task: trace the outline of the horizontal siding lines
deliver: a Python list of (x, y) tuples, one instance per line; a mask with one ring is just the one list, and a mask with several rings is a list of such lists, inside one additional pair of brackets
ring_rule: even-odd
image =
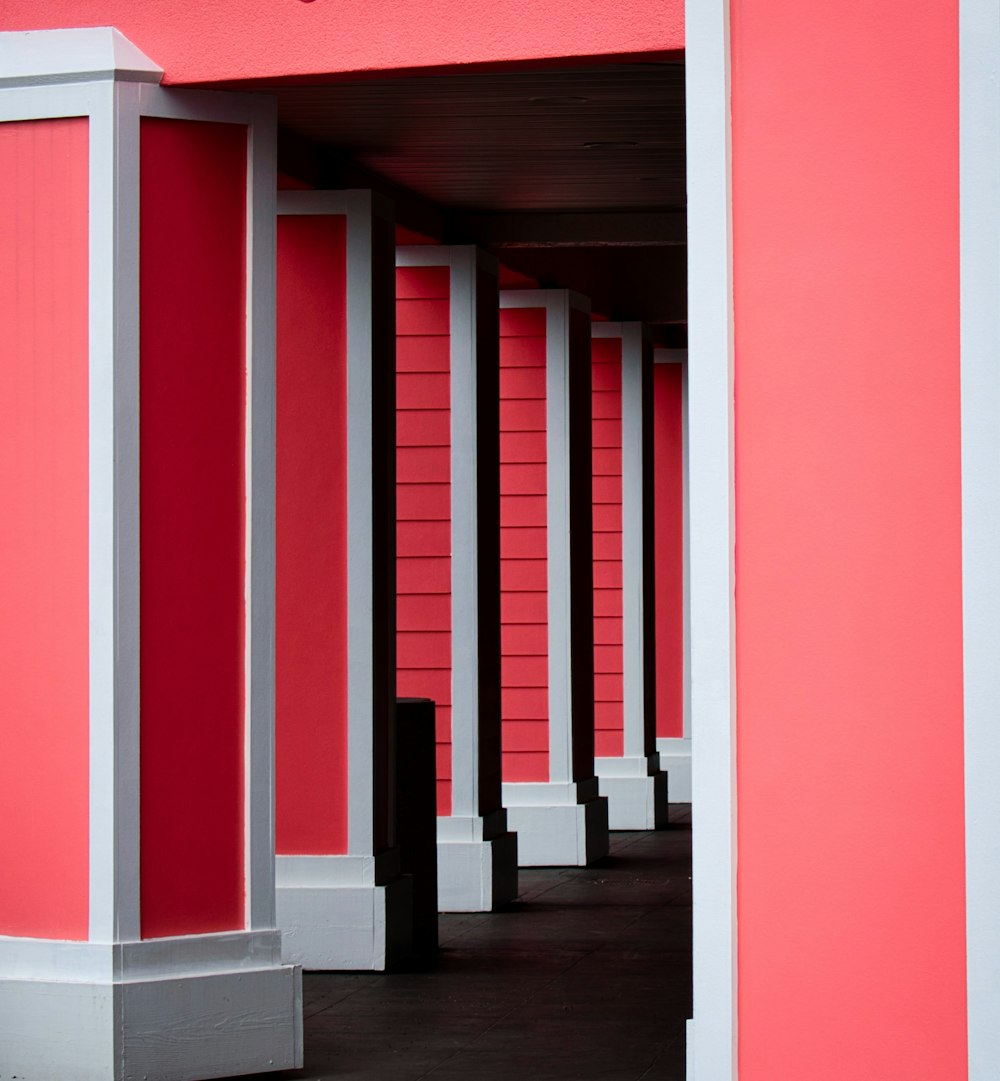
[(397, 268), (396, 353), (397, 659), (397, 694), (402, 697), (426, 697), (436, 702), (437, 813), (450, 815), (452, 803), (452, 754), (451, 747), (452, 689), (451, 564), (450, 267), (408, 267)]
[(622, 392), (621, 340), (617, 339), (594, 339), (592, 354), (592, 489), (594, 558), (593, 577), (594, 588), (595, 750), (599, 756), (620, 756), (624, 750), (622, 618)]
[(502, 661), (503, 771), (505, 781), (543, 781), (548, 779), (548, 709), (547, 572), (546, 313), (545, 309), (501, 309), (500, 376), (501, 626)]

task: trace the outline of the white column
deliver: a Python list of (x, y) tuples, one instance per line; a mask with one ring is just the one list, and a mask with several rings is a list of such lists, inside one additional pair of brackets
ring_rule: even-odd
[(507, 815), (501, 803), (498, 435), (499, 431), (498, 274), (496, 259), (475, 247), (426, 245), (397, 247), (396, 262), (399, 267), (448, 267), (450, 271), (450, 372), (451, 610), (451, 726), (452, 813), (438, 818), (438, 877), (439, 907), (443, 911), (489, 911), (517, 896), (517, 837), (507, 829)]
[(1000, 281), (1000, 106), (996, 90), (996, 68), (1000, 47), (1000, 13), (996, 0), (964, 0), (959, 4), (961, 343), (963, 630), (965, 711), (966, 945), (969, 1081), (985, 1081), (1000, 1074), (1000, 1033), (996, 1021), (1000, 1004), (1000, 928), (995, 913), (1000, 889), (1000, 791), (996, 776), (1000, 763), (1000, 733), (996, 721), (1000, 707), (1000, 677), (996, 660), (1000, 646), (1000, 561), (996, 547), (1000, 521), (1000, 431), (996, 422), (1000, 405), (1000, 372), (996, 363), (1000, 341), (1000, 314), (996, 302)]
[[(681, 737), (657, 737), (656, 744), (662, 768), (667, 772), (669, 801), (673, 803), (691, 803), (691, 736), (690, 633), (689, 516), (688, 511), (689, 495), (688, 472), (688, 373), (686, 349), (655, 348), (654, 353), (654, 364), (673, 364), (679, 366), (681, 374), (681, 412), (683, 493), (682, 502), (683, 528), (683, 575), (684, 675), (683, 728)], [(654, 416), (654, 430), (658, 421)], [(658, 466), (654, 462), (654, 473)]]
[(623, 747), (622, 756), (600, 756), (594, 759), (601, 793), (609, 799), (609, 828), (624, 830), (653, 829), (667, 824), (667, 779), (655, 747), (655, 697), (653, 537), (652, 472), (652, 338), (642, 323), (598, 322), (591, 327), (594, 339), (618, 339), (621, 343), (621, 398), (622, 458), (621, 481), (623, 641), (622, 645)]
[(735, 632), (735, 531), (732, 231), (730, 119), (730, 6), (728, 0), (686, 3), (687, 186), (688, 192), (689, 417), (690, 603), (693, 843), (693, 1019), (688, 1023), (688, 1081), (733, 1081), (738, 1073), (737, 814)]
[(511, 826), (517, 833), (521, 866), (585, 865), (608, 854), (608, 801), (600, 794), (594, 772), (592, 518), (591, 487), (591, 346), (589, 301), (569, 290), (501, 290), (500, 309), (542, 309), (545, 313), (546, 356), (545, 367), (547, 596), (548, 781), (504, 781), (503, 796)]
[[(384, 969), (410, 955), (413, 919), (410, 880), (400, 874), (390, 779), (391, 744), (395, 702), (395, 655), (394, 348), (394, 228), (391, 204), (368, 191), (297, 191), (278, 194), (278, 214), (346, 218), (346, 253), (330, 251), (329, 260), (346, 259), (346, 432), (333, 432), (332, 423), (318, 425), (314, 439), (331, 454), (334, 440), (346, 440), (347, 546), (345, 577), (347, 588), (346, 627), (317, 622), (312, 633), (329, 637), (332, 652), (346, 654), (346, 804), (347, 826), (346, 851), (284, 851), (277, 855), (277, 912), (285, 957), (310, 969)], [(316, 814), (332, 813), (331, 803), (344, 797), (333, 777), (328, 792), (315, 790)], [(330, 724), (344, 724), (337, 702), (328, 703)], [(281, 408), (283, 348), (279, 341), (279, 416)], [(278, 716), (279, 735), (299, 718)], [(308, 520), (295, 526), (308, 533)]]
[[(267, 101), (238, 95), (165, 90), (157, 86), (162, 72), (114, 29), (101, 28), (0, 34), (0, 124), (86, 117), (87, 140), (89, 280), (82, 281), (89, 308), (86, 421), (87, 491), (81, 496), (87, 523), (87, 614), (78, 628), (74, 609), (61, 615), (67, 633), (87, 640), (88, 692), (78, 719), (89, 745), (86, 855), (82, 882), (88, 918), (73, 937), (17, 937), (0, 928), (0, 1054), (6, 1075), (86, 1081), (152, 1076), (179, 1080), (301, 1067), (301, 970), (280, 961), (280, 933), (275, 929), (272, 820), (273, 778), (273, 271), (275, 159), (274, 115)], [(227, 701), (244, 700), (238, 711), (219, 718), (223, 754), (229, 764), (242, 760), (243, 790), (226, 797), (229, 865), (242, 867), (224, 884), (234, 898), (207, 916), (189, 882), (169, 897), (156, 896), (156, 837), (139, 831), (149, 809), (139, 794), (152, 763), (143, 754), (139, 712), (150, 708), (139, 666), (140, 650), (184, 631), (167, 617), (140, 610), (140, 591), (158, 574), (156, 539), (139, 533), (151, 493), (140, 506), (140, 441), (165, 419), (198, 440), (206, 428), (182, 397), (161, 412), (140, 393), (140, 341), (145, 302), (140, 307), (140, 132), (147, 118), (187, 122), (183, 136), (203, 140), (207, 126), (219, 122), (246, 129), (245, 319), (237, 313), (232, 342), (238, 342), (246, 446), (232, 447), (244, 500), (245, 534), (239, 566), (227, 565), (233, 581), (243, 580), (245, 657), (231, 664), (243, 668), (243, 693), (226, 684)], [(171, 849), (168, 859), (183, 867), (196, 845), (211, 860), (215, 835), (207, 822), (205, 834)], [(150, 722), (160, 746), (182, 756), (193, 753), (171, 726)], [(178, 669), (176, 682), (184, 695), (219, 691)], [(5, 866), (5, 891), (36, 874), (32, 867)], [(176, 806), (202, 795), (185, 789), (191, 778), (177, 776)], [(27, 718), (10, 716), (7, 754)], [(177, 524), (177, 546), (190, 542), (183, 522)], [(64, 679), (63, 671), (38, 671), (44, 681)], [(9, 247), (0, 260), (32, 257)], [(16, 411), (35, 407), (23, 397), (9, 404)], [(16, 365), (20, 356), (12, 351), (0, 363)]]

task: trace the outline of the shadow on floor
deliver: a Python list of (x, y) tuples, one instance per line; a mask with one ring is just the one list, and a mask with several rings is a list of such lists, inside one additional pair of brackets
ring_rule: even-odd
[(669, 828), (653, 833), (614, 833), (609, 859), (591, 868), (522, 869), (520, 900), (498, 913), (441, 916), (439, 962), (434, 969), (390, 974), (310, 973), (304, 977), (305, 1069), (265, 1075), (275, 1081), (424, 1081), (684, 1081), (684, 1024), (691, 1012), (691, 906), (690, 807), (674, 804)]

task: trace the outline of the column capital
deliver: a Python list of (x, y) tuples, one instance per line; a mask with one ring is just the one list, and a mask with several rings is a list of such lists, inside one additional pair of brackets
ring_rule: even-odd
[(114, 27), (95, 27), (91, 28), (49, 30), (0, 33), (0, 89), (98, 81), (119, 81), (160, 83), (164, 71)]

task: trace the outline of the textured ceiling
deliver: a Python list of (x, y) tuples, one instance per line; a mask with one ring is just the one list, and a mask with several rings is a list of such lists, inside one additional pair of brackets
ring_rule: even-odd
[(312, 87), (294, 86), (277, 89), (280, 125), (314, 143), (335, 147), (365, 167), (440, 205), (463, 210), (567, 210), (683, 208), (685, 201), (684, 168), (684, 69), (681, 63), (649, 63), (531, 72), (444, 74)]
[(547, 285), (571, 287), (590, 296), (596, 309), (613, 318), (640, 319), (661, 327), (673, 345), (686, 318), (685, 133), (684, 70), (682, 61), (553, 68), (547, 71), (466, 72), (363, 80), (316, 86), (269, 87), (276, 94), (287, 169), (294, 147), (313, 163), (311, 181), (321, 187), (379, 186), (396, 201), (400, 222), (449, 242), (476, 242), (494, 250), (505, 263)]

